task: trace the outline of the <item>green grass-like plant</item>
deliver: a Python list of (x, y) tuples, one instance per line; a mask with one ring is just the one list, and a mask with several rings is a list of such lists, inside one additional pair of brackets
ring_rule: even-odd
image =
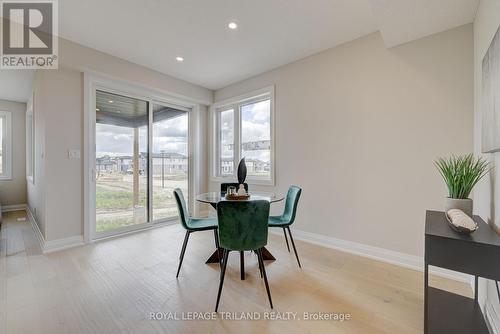
[(467, 199), (470, 193), (479, 180), (487, 174), (492, 168), (491, 164), (485, 159), (480, 157), (474, 158), (473, 153), (461, 156), (456, 156), (454, 155), (449, 158), (440, 158), (435, 161), (436, 166), (443, 178), (448, 188), (450, 198), (459, 199)]

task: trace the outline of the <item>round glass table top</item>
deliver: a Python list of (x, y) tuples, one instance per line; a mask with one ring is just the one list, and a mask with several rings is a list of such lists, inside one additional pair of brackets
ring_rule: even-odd
[[(216, 204), (222, 201), (229, 201), (225, 197), (221, 192), (208, 192), (210, 193), (205, 193), (197, 195), (196, 198), (197, 201), (212, 204)], [(260, 200), (265, 200), (271, 203), (282, 201), (285, 197), (281, 195), (277, 195), (270, 193), (249, 192), (250, 198), (245, 201)]]

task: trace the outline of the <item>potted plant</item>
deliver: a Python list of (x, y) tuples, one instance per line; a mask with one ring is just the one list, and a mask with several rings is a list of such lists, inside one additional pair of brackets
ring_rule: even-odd
[(479, 180), (487, 174), (492, 168), (491, 164), (482, 157), (474, 158), (473, 153), (461, 156), (452, 156), (449, 158), (440, 158), (435, 161), (436, 166), (443, 178), (448, 188), (449, 195), (446, 199), (445, 210), (456, 209), (460, 209), (467, 215), (472, 216), (473, 203), (472, 199), (468, 198), (470, 193)]

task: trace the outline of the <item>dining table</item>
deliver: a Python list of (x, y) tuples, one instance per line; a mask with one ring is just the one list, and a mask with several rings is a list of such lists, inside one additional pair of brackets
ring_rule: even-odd
[[(224, 192), (209, 192), (207, 193), (203, 193), (196, 196), (196, 199), (198, 202), (210, 204), (217, 211), (217, 203), (224, 201), (234, 201), (226, 198)], [(273, 203), (279, 202), (284, 200), (284, 196), (271, 193), (257, 192), (251, 192), (248, 199), (242, 201), (248, 201), (264, 200)], [(222, 249), (216, 249), (206, 261), (205, 264), (214, 263), (220, 263), (222, 256)], [(272, 261), (277, 260), (269, 251), (266, 247), (262, 247), (262, 252), (263, 260), (268, 261)], [(241, 279), (244, 280), (245, 278), (244, 263), (243, 252), (241, 252), (240, 257)], [(241, 201), (243, 200), (236, 200)]]

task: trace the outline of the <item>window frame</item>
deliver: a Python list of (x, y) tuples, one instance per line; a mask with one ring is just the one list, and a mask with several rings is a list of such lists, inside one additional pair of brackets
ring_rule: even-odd
[(12, 112), (8, 111), (0, 111), (0, 117), (3, 117), (5, 122), (2, 122), (2, 146), (3, 144), (2, 153), (2, 171), (0, 174), (0, 180), (12, 180)]
[[(275, 186), (275, 180), (276, 165), (275, 156), (275, 102), (274, 85), (273, 85), (222, 101), (215, 103), (211, 106), (212, 128), (212, 135), (211, 170), (211, 181), (216, 182), (228, 182), (236, 180), (237, 165), (241, 159), (241, 135), (242, 131), (241, 116), (241, 107), (250, 104), (270, 99), (270, 138), (271, 142), (270, 153), (270, 159), (271, 165), (269, 177), (264, 177), (248, 176), (246, 182), (250, 184), (259, 185)], [(233, 150), (234, 154), (233, 165), (233, 174), (220, 174), (220, 113), (231, 109), (234, 110), (233, 120), (234, 120)]]
[(34, 184), (35, 164), (35, 130), (34, 109), (33, 111), (34, 105), (33, 101), (34, 99), (34, 94), (32, 94), (27, 104), (26, 117), (26, 178), (29, 183)]
[[(215, 150), (216, 154), (215, 157), (216, 161), (215, 162), (216, 166), (215, 172), (217, 176), (221, 178), (225, 178), (234, 176), (234, 163), (236, 155), (236, 147), (234, 146), (236, 135), (235, 122), (236, 124), (236, 110), (234, 110), (233, 105), (227, 105), (216, 109), (215, 116), (216, 120), (215, 121), (215, 129), (216, 127), (215, 134), (216, 138), (215, 139), (216, 145)], [(220, 128), (221, 113), (229, 110), (233, 110), (233, 173), (231, 174), (228, 173), (224, 174), (220, 173), (221, 169), (220, 160), (221, 162), (220, 156), (221, 152), (220, 151), (221, 133)]]

